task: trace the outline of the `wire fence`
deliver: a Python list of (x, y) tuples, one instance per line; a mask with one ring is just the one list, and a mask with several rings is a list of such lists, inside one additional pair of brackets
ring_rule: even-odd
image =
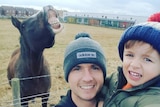
[[(35, 98), (37, 99), (34, 99), (30, 101), (29, 102), (29, 106), (30, 104), (34, 107), (36, 106), (41, 107), (42, 104), (41, 99), (42, 98), (37, 98), (38, 97), (44, 95), (50, 94), (49, 99), (47, 102), (48, 104), (48, 106), (53, 107), (54, 103), (52, 102), (56, 102), (53, 100), (58, 99), (55, 97), (57, 97), (56, 95), (60, 93), (64, 93), (68, 90), (67, 88), (65, 89), (58, 90), (54, 91), (50, 91), (49, 93), (45, 93), (29, 96), (18, 99), (13, 99), (13, 94), (11, 91), (12, 95), (12, 98), (10, 98), (6, 100), (0, 98), (0, 107), (18, 107), (15, 105), (21, 105), (18, 103), (14, 104), (13, 102), (15, 102), (17, 100), (21, 100), (31, 98)], [(45, 78), (50, 76), (54, 76), (52, 75), (43, 75), (41, 76), (30, 77), (24, 78), (20, 78), (19, 81), (23, 81), (32, 79)], [(9, 85), (9, 82), (12, 82), (8, 80), (3, 80), (2, 82), (1, 80), (0, 86), (2, 86)], [(27, 102), (23, 102), (20, 104), (25, 103)], [(3, 76), (2, 74), (1, 76)], [(43, 103), (45, 103), (44, 101)]]

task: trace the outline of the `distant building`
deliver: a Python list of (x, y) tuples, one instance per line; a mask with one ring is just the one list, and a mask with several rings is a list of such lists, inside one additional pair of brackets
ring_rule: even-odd
[[(24, 18), (32, 15), (38, 12), (40, 10), (36, 10), (32, 8), (17, 7), (9, 6), (0, 6), (0, 16), (4, 16), (8, 17), (12, 16), (23, 17)], [(63, 13), (64, 11), (67, 12), (64, 10), (56, 10), (59, 15), (60, 20), (63, 21), (62, 17), (63, 19)]]
[(0, 17), (2, 14), (2, 7), (0, 7)]
[[(133, 24), (138, 23), (143, 22), (147, 20), (147, 17), (139, 16), (122, 15), (99, 13), (93, 13), (75, 12), (70, 12), (63, 10), (56, 10), (59, 15), (59, 18), (61, 22), (72, 23), (77, 24), (81, 24), (95, 26), (107, 27), (122, 28), (128, 28), (130, 26), (135, 25)], [(0, 6), (0, 16), (10, 17), (11, 16), (15, 16), (25, 18), (34, 14), (38, 12), (40, 10), (36, 10), (32, 8), (17, 7), (9, 6)]]
[(30, 16), (36, 13), (38, 10), (36, 10), (32, 8), (25, 8), (26, 14), (28, 16)]
[(136, 23), (140, 23), (146, 21), (148, 17), (142, 16), (137, 16), (125, 15), (113, 14), (99, 13), (92, 13), (78, 12), (64, 12), (63, 14), (63, 18), (68, 16), (81, 17), (96, 18), (110, 19), (119, 20), (134, 21)]
[(0, 14), (6, 16), (10, 16), (15, 15), (15, 8), (11, 6), (1, 6), (1, 7), (0, 11), (1, 9)]
[(38, 10), (37, 10), (30, 8), (17, 7), (9, 6), (0, 6), (0, 16), (16, 16), (21, 17), (30, 16), (36, 13)]
[(80, 16), (65, 16), (64, 18), (64, 22), (69, 23), (77, 24), (81, 24), (93, 26), (107, 27), (118, 28), (124, 28), (124, 29), (129, 27), (135, 24), (135, 21), (130, 20), (114, 19), (102, 18), (86, 17), (82, 16), (84, 17)]

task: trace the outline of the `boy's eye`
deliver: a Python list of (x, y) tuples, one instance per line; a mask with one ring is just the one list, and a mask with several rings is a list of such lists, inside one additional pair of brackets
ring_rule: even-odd
[(148, 62), (152, 62), (152, 60), (148, 58), (144, 58), (144, 60)]

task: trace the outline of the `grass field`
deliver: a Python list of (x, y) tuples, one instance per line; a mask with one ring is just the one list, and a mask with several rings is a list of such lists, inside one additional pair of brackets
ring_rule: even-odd
[[(108, 28), (97, 27), (81, 25), (72, 24), (68, 24), (64, 23), (64, 30), (56, 36), (56, 41), (55, 45), (51, 48), (44, 51), (45, 56), (47, 59), (50, 65), (51, 74), (52, 78), (52, 82), (51, 93), (49, 101), (50, 104), (54, 104), (58, 102), (60, 97), (60, 96), (65, 94), (68, 88), (68, 85), (65, 81), (63, 75), (63, 56), (64, 50), (67, 44), (72, 40), (73, 40), (75, 35), (79, 32), (87, 32), (91, 34), (93, 39), (97, 40), (102, 46), (105, 52), (107, 60), (107, 68), (108, 74), (114, 71), (116, 71), (116, 67), (121, 64), (118, 54), (117, 47), (118, 42), (121, 34), (122, 34), (123, 30), (119, 30)], [(3, 107), (11, 105), (12, 101), (12, 91), (8, 83), (6, 73), (7, 75), (7, 71), (6, 71), (8, 63), (10, 59), (11, 53), (12, 55), (13, 50), (19, 47), (19, 37), (20, 35), (17, 29), (14, 27), (9, 19), (0, 19), (0, 107)], [(34, 107), (39, 107), (40, 103), (40, 99), (36, 99), (35, 103), (31, 103), (30, 105)]]

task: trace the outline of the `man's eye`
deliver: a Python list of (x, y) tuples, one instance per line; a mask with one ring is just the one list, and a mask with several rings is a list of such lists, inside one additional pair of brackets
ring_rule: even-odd
[(100, 70), (100, 67), (96, 65), (92, 65), (92, 69), (96, 70)]
[(126, 54), (125, 56), (131, 57), (135, 56), (132, 54)]
[(76, 66), (71, 70), (74, 71), (80, 70), (80, 67), (79, 66)]

